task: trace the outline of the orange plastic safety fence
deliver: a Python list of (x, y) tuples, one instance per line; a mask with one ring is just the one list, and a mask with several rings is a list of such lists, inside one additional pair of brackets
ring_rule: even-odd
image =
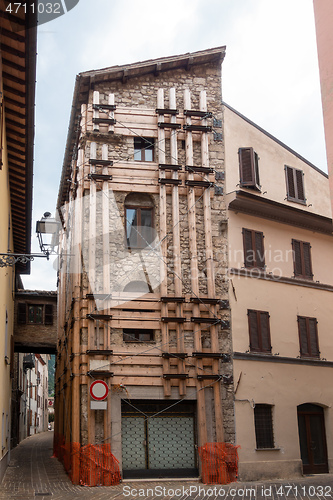
[(202, 482), (206, 484), (227, 484), (237, 480), (238, 470), (238, 454), (237, 449), (240, 448), (229, 443), (208, 443), (198, 448), (198, 450), (202, 463)]
[(96, 485), (109, 486), (119, 484), (121, 478), (120, 474), (119, 463), (112, 453), (110, 444), (90, 445), (82, 446), (78, 443), (65, 443), (64, 437), (59, 435), (55, 435), (54, 442), (54, 454), (63, 464), (66, 471), (74, 483), (89, 486), (98, 486)]

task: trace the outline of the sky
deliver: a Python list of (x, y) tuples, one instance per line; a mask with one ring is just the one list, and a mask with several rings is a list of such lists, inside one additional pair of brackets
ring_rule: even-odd
[[(226, 56), (222, 66), (222, 93), (224, 101), (321, 169), (327, 171), (313, 8), (313, 0), (169, 0), (165, 2), (153, 0), (80, 0), (76, 7), (61, 17), (38, 27), (34, 179), (32, 241), (32, 252), (40, 253), (35, 232), (36, 221), (47, 211), (54, 214), (56, 204), (71, 109), (75, 76), (80, 72), (201, 50), (226, 45)], [(28, 289), (56, 290), (56, 274), (52, 260), (36, 259), (32, 264), (30, 276), (23, 277), (24, 287)]]

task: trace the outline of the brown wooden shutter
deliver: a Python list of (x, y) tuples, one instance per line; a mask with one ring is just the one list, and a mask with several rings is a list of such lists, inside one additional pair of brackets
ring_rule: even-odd
[(253, 148), (240, 148), (239, 151), (240, 175), (240, 184), (243, 186), (252, 186), (254, 183), (254, 176), (253, 153)]
[(260, 190), (259, 175), (258, 155), (253, 149), (252, 147), (248, 148), (239, 148), (239, 158), (240, 180), (240, 185), (243, 187), (251, 187)]
[(261, 312), (260, 314), (261, 336), (261, 350), (264, 352), (271, 352), (270, 330), (269, 325), (269, 316), (268, 312)]
[(303, 252), (303, 258), (304, 276), (310, 278), (312, 278), (313, 274), (312, 275), (311, 255), (311, 248), (310, 243), (304, 242), (302, 242)]
[(316, 318), (309, 318), (308, 320), (309, 336), (310, 352), (311, 356), (318, 357), (319, 355), (318, 337), (317, 330), (317, 322)]
[(253, 248), (252, 237), (252, 231), (247, 229), (243, 228), (243, 237), (244, 255), (244, 259), (245, 267), (254, 267), (255, 257), (255, 253)]
[(246, 268), (259, 268), (261, 269), (265, 267), (264, 242), (264, 236), (262, 232), (246, 229), (244, 227), (242, 231), (243, 235), (244, 259), (244, 263)]
[(309, 355), (309, 351), (307, 333), (307, 322), (305, 317), (298, 317), (299, 340), (300, 342), (300, 351), (301, 355)]
[(293, 168), (287, 166), (285, 167), (286, 171), (287, 191), (287, 196), (291, 198), (295, 199), (296, 194), (295, 185), (294, 181)]
[(17, 323), (20, 324), (26, 324), (26, 304), (24, 303), (18, 303), (17, 306)]
[(259, 337), (258, 324), (258, 320), (257, 311), (253, 310), (248, 310), (249, 333), (250, 343), (250, 349), (254, 351), (258, 351), (260, 350)]
[(287, 193), (287, 199), (291, 201), (300, 202), (305, 203), (305, 199), (303, 179), (303, 171), (298, 169), (292, 168), (294, 167), (285, 166), (286, 177)]
[(51, 304), (46, 304), (45, 307), (45, 325), (53, 325), (53, 305)]
[(262, 232), (255, 232), (255, 249), (256, 263), (256, 267), (260, 268), (264, 268), (265, 264), (264, 247), (264, 243), (263, 239), (264, 237)]
[(255, 310), (248, 310), (249, 333), (250, 341), (250, 350), (257, 352), (271, 352), (270, 328), (269, 327), (269, 313)]
[(299, 170), (295, 170), (296, 179), (297, 193), (297, 199), (301, 201), (305, 201), (304, 191), (303, 180), (303, 171)]
[(296, 240), (292, 240), (293, 255), (294, 261), (294, 275), (300, 277), (308, 279), (312, 279), (313, 277), (311, 259), (311, 247), (310, 243)]

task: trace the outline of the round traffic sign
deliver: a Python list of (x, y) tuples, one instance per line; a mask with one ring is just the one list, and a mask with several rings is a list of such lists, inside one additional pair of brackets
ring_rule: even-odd
[(90, 389), (90, 393), (91, 397), (95, 400), (101, 401), (105, 399), (108, 395), (109, 390), (107, 384), (102, 380), (96, 380), (91, 384)]

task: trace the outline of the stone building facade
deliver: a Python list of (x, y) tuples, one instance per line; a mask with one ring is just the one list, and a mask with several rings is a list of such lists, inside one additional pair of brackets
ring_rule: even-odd
[[(55, 398), (55, 450), (70, 471), (73, 482), (94, 483), (95, 479), (87, 478), (86, 450), (93, 445), (95, 452), (104, 453), (108, 445), (119, 464), (123, 477), (161, 477), (197, 475), (201, 468), (204, 447), (210, 443), (234, 443), (234, 413), (229, 304), (228, 299), (226, 213), (224, 195), (224, 146), (222, 138), (221, 69), (225, 47), (79, 74), (77, 78), (58, 201), (58, 208), (62, 225), (60, 241), (58, 353)], [(102, 390), (102, 395), (94, 395), (94, 387)], [(101, 379), (107, 387), (104, 394)]]

